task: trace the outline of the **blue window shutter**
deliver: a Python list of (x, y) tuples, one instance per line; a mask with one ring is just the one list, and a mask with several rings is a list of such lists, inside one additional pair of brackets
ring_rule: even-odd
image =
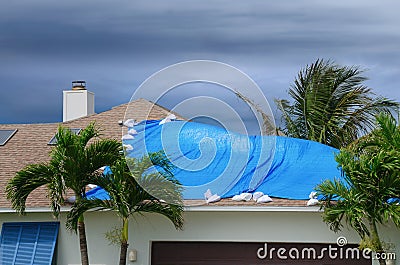
[(51, 265), (52, 263), (54, 252), (58, 234), (59, 226), (59, 222), (19, 222), (13, 223), (3, 223), (0, 241), (0, 264), (19, 265)]

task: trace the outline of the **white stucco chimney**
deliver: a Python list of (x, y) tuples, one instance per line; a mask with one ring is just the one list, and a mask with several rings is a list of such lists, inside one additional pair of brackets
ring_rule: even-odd
[(86, 81), (72, 81), (72, 90), (63, 91), (63, 122), (94, 114), (94, 93), (86, 90)]

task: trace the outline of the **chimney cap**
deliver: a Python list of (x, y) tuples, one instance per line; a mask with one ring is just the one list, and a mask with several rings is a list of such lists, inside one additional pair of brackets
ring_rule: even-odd
[(77, 81), (72, 81), (72, 90), (86, 90), (86, 81), (82, 80), (75, 80)]

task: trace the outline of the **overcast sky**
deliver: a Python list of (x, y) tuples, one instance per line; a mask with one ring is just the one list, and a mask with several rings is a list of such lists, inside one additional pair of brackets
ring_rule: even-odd
[[(147, 1), (74, 0), (64, 1), (42, 0), (22, 0), (10, 1), (0, 0), (0, 123), (58, 122), (62, 120), (62, 90), (70, 89), (72, 80), (87, 80), (88, 89), (96, 94), (96, 112), (100, 112), (122, 103), (128, 102), (135, 89), (153, 73), (169, 65), (188, 60), (203, 59), (220, 61), (238, 68), (246, 73), (259, 84), (274, 110), (273, 98), (287, 98), (287, 91), (299, 70), (317, 58), (332, 59), (343, 65), (359, 65), (369, 70), (365, 74), (371, 79), (366, 83), (377, 93), (400, 101), (399, 77), (400, 79), (400, 0), (367, 1), (363, 0), (329, 1), (305, 0), (293, 1), (236, 1), (232, 0), (210, 1), (206, 0), (200, 1), (175, 0)], [(209, 87), (204, 93), (234, 102), (231, 98), (214, 87)], [(185, 87), (186, 97), (203, 94), (197, 86), (192, 89)], [(172, 99), (164, 98), (162, 102), (167, 107), (175, 107), (178, 93)]]

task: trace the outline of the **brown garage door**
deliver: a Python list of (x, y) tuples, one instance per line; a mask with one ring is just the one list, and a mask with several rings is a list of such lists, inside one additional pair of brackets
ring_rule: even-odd
[(350, 264), (359, 265), (368, 265), (372, 264), (370, 259), (364, 258), (362, 252), (357, 250), (357, 245), (347, 245), (343, 247), (339, 247), (335, 244), (310, 244), (288, 243), (275, 243), (235, 242), (152, 242), (151, 253), (151, 265), (252, 265), (261, 264), (278, 265), (291, 264), (334, 265)]

